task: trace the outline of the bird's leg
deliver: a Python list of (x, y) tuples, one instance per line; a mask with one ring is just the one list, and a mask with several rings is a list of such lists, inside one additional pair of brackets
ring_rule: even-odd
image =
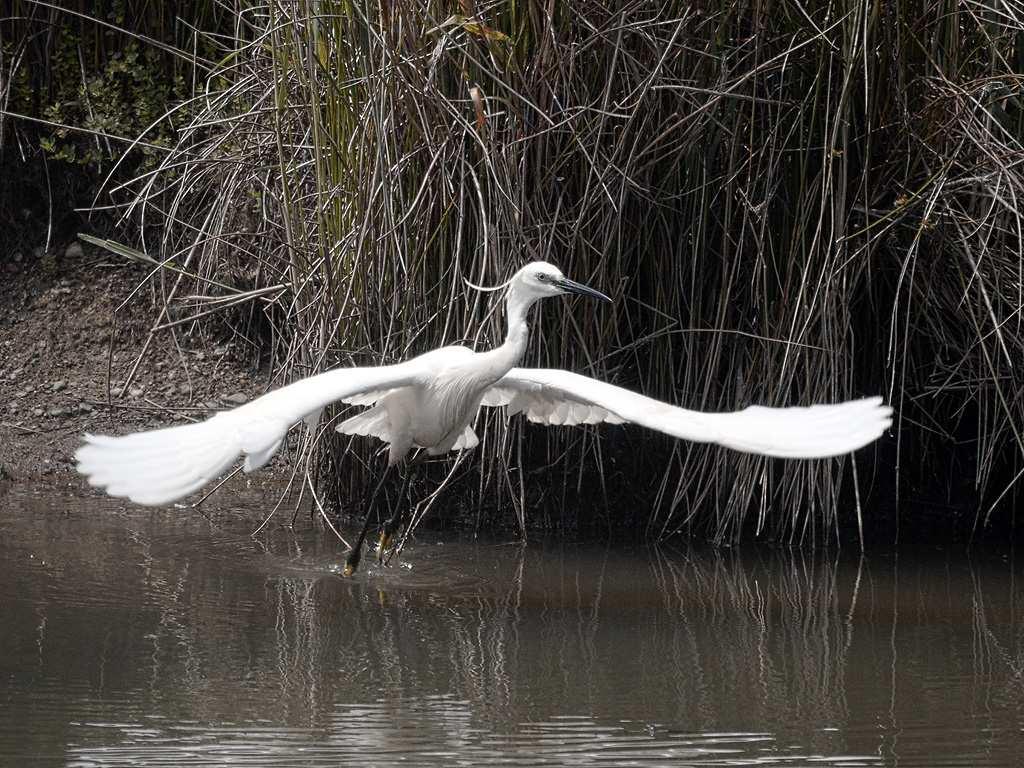
[(381, 532), (378, 544), (377, 555), (379, 563), (384, 563), (386, 553), (390, 546), (394, 536), (401, 528), (410, 510), (409, 505), (405, 503), (405, 497), (414, 468), (423, 463), (429, 458), (427, 451), (422, 451), (413, 460), (406, 462), (406, 472), (403, 480), (402, 491), (399, 497), (399, 504), (385, 523)]
[(363, 526), (352, 548), (347, 556), (343, 570), (343, 575), (347, 577), (355, 573), (360, 563), (363, 543), (369, 528), (376, 498), (388, 476), (390, 465), (388, 465), (381, 477), (371, 497), (365, 516)]
[(379, 563), (383, 563), (385, 553), (390, 546), (393, 536), (399, 529), (404, 518), (407, 507), (405, 500), (412, 472), (412, 462), (407, 466), (398, 500), (398, 504), (382, 528), (378, 543), (377, 558)]

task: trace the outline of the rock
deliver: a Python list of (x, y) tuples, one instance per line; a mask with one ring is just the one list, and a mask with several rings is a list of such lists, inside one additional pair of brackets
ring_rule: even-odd
[(214, 355), (221, 356), (225, 355), (229, 350), (229, 345), (217, 345), (213, 351)]
[(132, 387), (129, 391), (129, 395), (134, 398), (140, 398), (144, 393), (144, 389), (141, 387)]
[(67, 385), (67, 382), (63, 380), (55, 381), (51, 386), (51, 390), (56, 393), (61, 391), (65, 389)]
[(43, 409), (41, 408), (37, 408), (33, 409), (33, 414), (38, 417), (43, 415), (44, 413)]
[(77, 241), (73, 241), (65, 248), (64, 257), (67, 259), (80, 259), (85, 254), (82, 245)]
[(58, 417), (64, 415), (64, 410), (59, 407), (49, 408), (47, 415), (50, 417)]
[(24, 259), (23, 255), (19, 250), (13, 254), (11, 258), (15, 263), (19, 263)]
[(33, 249), (33, 257), (38, 260), (43, 258), (46, 254), (45, 246), (38, 246)]
[(218, 410), (220, 407), (220, 403), (216, 401), (211, 400), (201, 404), (206, 408), (210, 410)]
[(244, 393), (236, 392), (222, 397), (222, 400), (227, 403), (235, 405), (241, 405), (247, 403), (249, 398)]
[(80, 402), (78, 405), (78, 411), (82, 413), (90, 413), (94, 410), (92, 405), (87, 402)]

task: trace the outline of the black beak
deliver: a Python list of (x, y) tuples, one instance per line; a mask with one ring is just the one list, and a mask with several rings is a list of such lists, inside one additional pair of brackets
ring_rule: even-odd
[(566, 278), (561, 278), (554, 283), (564, 291), (570, 293), (574, 293), (609, 302), (612, 300), (606, 295), (592, 288), (573, 281)]

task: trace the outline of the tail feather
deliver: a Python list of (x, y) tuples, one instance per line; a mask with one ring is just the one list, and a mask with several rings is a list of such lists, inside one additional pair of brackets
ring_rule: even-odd
[(391, 442), (391, 425), (389, 413), (383, 406), (377, 405), (361, 412), (347, 419), (336, 427), (336, 431), (342, 434), (366, 436), (373, 436), (385, 442)]

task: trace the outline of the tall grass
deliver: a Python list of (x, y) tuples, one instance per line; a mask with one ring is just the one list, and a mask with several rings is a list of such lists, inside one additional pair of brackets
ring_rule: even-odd
[[(537, 316), (527, 362), (581, 371), (688, 407), (712, 410), (831, 401), (883, 391), (898, 409), (896, 435), (850, 459), (783, 463), (621, 429), (547, 430), (485, 416), (480, 450), (454, 470), (452, 499), (479, 525), (497, 525), (513, 507), (521, 527), (634, 526), (656, 539), (687, 531), (729, 542), (746, 533), (794, 542), (818, 541), (874, 523), (866, 498), (905, 503), (921, 482), (973, 486), (976, 523), (1011, 510), (1024, 470), (1021, 212), (1024, 183), (1020, 70), (1024, 72), (1024, 8), (1015, 3), (730, 2), (545, 3), (403, 0), (391, 3), (235, 0), (233, 35), (209, 37), (218, 61), (176, 124), (177, 143), (156, 169), (108, 188), (149, 254), (175, 267), (155, 273), (166, 307), (155, 325), (175, 334), (194, 331), (211, 310), (223, 311), (267, 356), (274, 384), (332, 366), (393, 361), (444, 343), (490, 344), (503, 335), (502, 317), (462, 281), (497, 283), (529, 259), (546, 259), (615, 297), (615, 307), (549, 306)], [(336, 442), (324, 431), (311, 469), (323, 493), (346, 502), (363, 490), (371, 447)], [(581, 495), (609, 500), (595, 516), (576, 502)]]

